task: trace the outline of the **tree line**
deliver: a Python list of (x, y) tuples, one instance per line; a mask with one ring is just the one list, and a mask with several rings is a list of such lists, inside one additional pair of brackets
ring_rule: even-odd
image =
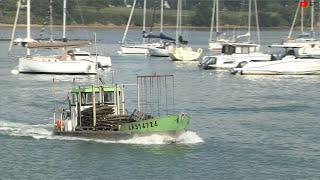
[[(96, 23), (122, 25), (126, 24), (130, 11), (130, 6), (134, 0), (67, 0), (68, 4), (68, 23), (81, 24), (92, 24)], [(260, 26), (265, 27), (269, 27), (290, 26), (293, 19), (296, 8), (298, 4), (298, 0), (258, 0), (258, 10)], [(213, 0), (183, 0), (183, 24), (197, 26), (210, 26)], [(221, 25), (245, 25), (248, 17), (248, 0), (220, 0), (220, 19)], [(32, 23), (41, 24), (47, 21), (49, 0), (32, 0)], [(13, 24), (16, 9), (17, 1), (13, 0), (0, 0), (0, 23)], [(147, 0), (148, 16), (148, 23), (158, 22), (159, 18), (160, 0)], [(175, 12), (177, 0), (167, 0), (167, 4), (171, 7), (167, 7), (165, 11), (165, 25), (175, 25)], [(62, 24), (62, 0), (53, 0), (53, 10), (54, 24)], [(142, 14), (143, 0), (137, 0), (137, 13), (134, 14), (133, 20), (133, 24), (138, 26), (142, 24)], [(25, 23), (25, 12), (21, 11), (20, 23)], [(309, 11), (310, 7), (305, 8), (306, 14), (306, 20), (309, 16)]]

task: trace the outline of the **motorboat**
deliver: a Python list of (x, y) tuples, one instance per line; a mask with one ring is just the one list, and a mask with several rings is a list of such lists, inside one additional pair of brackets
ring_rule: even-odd
[(244, 62), (255, 61), (266, 61), (271, 60), (271, 56), (270, 54), (266, 54), (259, 51), (258, 52), (259, 47), (260, 46), (256, 44), (244, 43), (229, 43), (227, 44), (223, 44), (222, 52), (223, 53), (218, 55), (212, 56), (204, 56), (200, 62), (199, 63), (199, 67), (205, 69), (215, 69), (228, 70), (235, 67), (241, 62), (246, 61)]
[[(163, 86), (162, 90), (151, 88), (152, 83), (160, 84), (174, 78), (172, 75), (153, 75), (149, 76), (137, 76), (137, 83), (138, 90), (137, 95), (137, 106), (135, 110), (129, 114), (126, 108), (124, 91), (124, 85), (120, 84), (107, 84), (101, 83), (97, 84), (79, 85), (74, 82), (72, 87), (68, 93), (69, 105), (62, 105), (54, 110), (54, 126), (53, 133), (58, 136), (82, 137), (95, 139), (118, 140), (125, 140), (135, 137), (155, 135), (167, 135), (175, 140), (188, 129), (191, 119), (188, 115), (182, 112), (178, 113), (168, 114), (168, 109), (163, 109), (169, 100), (167, 86)], [(146, 92), (152, 92), (152, 96), (147, 98), (152, 100), (161, 98), (162, 100), (158, 102), (157, 107), (147, 101), (142, 95)], [(146, 109), (150, 107), (154, 107), (155, 111), (151, 112)]]
[(320, 58), (312, 57), (304, 57), (298, 56), (293, 48), (289, 47), (283, 46), (286, 50), (286, 54), (278, 59), (274, 59), (271, 61), (260, 61), (240, 62), (237, 67), (230, 69), (231, 73), (235, 74), (246, 75), (309, 75), (320, 74)]

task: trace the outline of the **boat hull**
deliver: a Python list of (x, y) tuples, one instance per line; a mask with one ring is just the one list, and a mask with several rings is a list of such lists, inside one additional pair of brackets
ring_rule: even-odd
[(148, 49), (148, 50), (150, 56), (161, 57), (169, 57), (169, 53), (170, 51), (169, 49), (159, 48), (152, 47)]
[(57, 58), (51, 57), (36, 57), (38, 58), (30, 57), (22, 57), (24, 58), (19, 58), (19, 62), (18, 69), (19, 73), (34, 73), (55, 74), (96, 74), (96, 66), (94, 62), (81, 60), (58, 60)]
[(233, 71), (242, 75), (319, 75), (320, 73), (320, 59), (295, 59), (285, 58), (281, 60), (280, 60), (264, 62), (250, 62), (245, 65), (241, 68), (234, 68)]
[[(241, 62), (260, 61), (270, 61), (271, 59), (271, 55), (267, 54), (259, 53), (251, 53), (249, 54), (239, 54), (225, 55), (225, 54), (214, 56), (215, 60), (213, 64), (208, 65), (209, 68), (210, 66), (210, 69), (229, 70), (232, 68), (234, 68)], [(207, 56), (202, 59), (204, 60), (210, 56)]]
[(214, 51), (221, 51), (222, 49), (222, 44), (218, 42), (209, 42), (209, 48), (207, 49)]
[(74, 137), (81, 138), (98, 139), (115, 141), (133, 139), (131, 138), (138, 137), (144, 137), (152, 135), (160, 135), (172, 137), (174, 139), (178, 138), (178, 137), (186, 131), (182, 130), (177, 131), (157, 132), (147, 132), (143, 133), (135, 132), (130, 133), (130, 132), (110, 131), (93, 131), (87, 130), (89, 131), (80, 131), (68, 132), (54, 131), (54, 135), (61, 136)]
[(169, 54), (170, 58), (174, 61), (197, 61), (195, 60), (199, 59), (202, 54), (202, 49), (198, 49), (197, 51), (193, 51), (190, 47), (179, 47), (177, 48), (173, 48), (171, 52)]
[(148, 48), (153, 47), (161, 47), (161, 44), (159, 43), (148, 43), (144, 44), (142, 43), (140, 44), (128, 44), (122, 45), (120, 48), (120, 52), (118, 53), (123, 54), (141, 54), (145, 55), (149, 53)]
[(121, 124), (117, 130), (98, 130), (99, 128), (88, 127), (76, 128), (79, 130), (69, 131), (62, 131), (55, 129), (54, 132), (55, 135), (69, 136), (78, 137), (92, 138), (112, 140), (122, 140), (129, 139), (136, 136), (147, 136), (155, 134), (160, 135), (166, 135), (171, 137), (176, 138), (182, 133), (186, 131), (189, 125), (190, 120), (189, 116), (182, 113), (179, 114), (166, 116), (146, 120), (142, 120), (134, 122)]

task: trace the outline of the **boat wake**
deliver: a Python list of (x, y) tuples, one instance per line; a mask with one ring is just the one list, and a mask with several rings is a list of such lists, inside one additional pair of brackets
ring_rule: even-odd
[(59, 136), (53, 135), (52, 130), (53, 126), (50, 124), (42, 124), (34, 125), (19, 123), (17, 123), (0, 120), (0, 135), (4, 135), (18, 137), (29, 137), (35, 139), (59, 140), (82, 141), (91, 142), (104, 143), (111, 144), (109, 143), (120, 144), (154, 145), (161, 144), (173, 144), (171, 143), (180, 144), (195, 144), (199, 143), (204, 142), (202, 138), (198, 136), (195, 132), (187, 131), (176, 138), (171, 137), (166, 135), (159, 135), (155, 134), (147, 136), (139, 137), (134, 137), (130, 139), (126, 140), (112, 141), (108, 140), (96, 139), (83, 138), (73, 137)]

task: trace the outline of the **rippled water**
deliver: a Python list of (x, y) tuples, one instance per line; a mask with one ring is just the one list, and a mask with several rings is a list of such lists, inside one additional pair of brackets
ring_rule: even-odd
[[(163, 136), (152, 136), (144, 138), (137, 138), (117, 142), (52, 136), (51, 130), (52, 114), (54, 106), (63, 102), (67, 93), (59, 90), (53, 97), (52, 90), (52, 75), (30, 75), (22, 74), (14, 75), (9, 72), (17, 65), (16, 58), (7, 55), (8, 42), (0, 42), (0, 179), (176, 179), (320, 179), (320, 130), (320, 106), (319, 99), (320, 76), (235, 76), (225, 72), (220, 72), (199, 70), (196, 63), (173, 62), (165, 58), (150, 58), (142, 56), (118, 56), (116, 52), (119, 48), (118, 43), (122, 36), (122, 30), (90, 30), (87, 34), (78, 28), (68, 31), (75, 38), (90, 37), (96, 31), (100, 50), (106, 48), (112, 57), (113, 68), (116, 72), (115, 80), (120, 83), (134, 84), (136, 75), (156, 73), (174, 74), (176, 85), (176, 110), (188, 113), (192, 118), (189, 131), (179, 138), (177, 143), (172, 144), (172, 140)], [(193, 46), (207, 48), (208, 31), (195, 30), (187, 33)], [(278, 41), (288, 31), (262, 31), (263, 45)], [(67, 89), (71, 86), (72, 76), (56, 76), (56, 89)], [(134, 108), (135, 88), (127, 91), (129, 110)], [(95, 78), (91, 76), (78, 76), (78, 81), (82, 83), (94, 82)], [(104, 79), (111, 80), (111, 69), (101, 73)], [(2, 37), (9, 37), (10, 31), (6, 29), (0, 31)], [(22, 55), (24, 51), (17, 50), (13, 53)]]

